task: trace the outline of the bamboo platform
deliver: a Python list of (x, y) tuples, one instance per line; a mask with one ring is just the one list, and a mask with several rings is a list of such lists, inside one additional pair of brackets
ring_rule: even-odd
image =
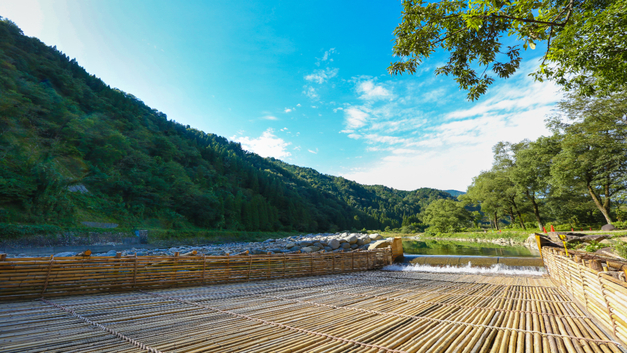
[(384, 271), (378, 270), (293, 278), (168, 289), (142, 289), (117, 293), (48, 298), (28, 301), (0, 303), (0, 352), (8, 352), (274, 352), (436, 352), (483, 353), (512, 352), (537, 353), (552, 352), (569, 353), (592, 352), (621, 353), (620, 344), (593, 323), (568, 295), (547, 277), (517, 277)]
[(568, 257), (563, 249), (543, 247), (542, 254), (545, 264), (551, 278), (568, 293), (596, 320), (605, 328), (625, 344), (627, 344), (627, 282), (625, 282), (627, 271), (627, 262), (604, 258), (586, 253), (569, 250)]
[(392, 263), (392, 251), (389, 247), (367, 251), (358, 251), (334, 253), (282, 254), (226, 256), (202, 256), (194, 254), (170, 256), (95, 257), (88, 256), (37, 258), (10, 258), (0, 257), (0, 301), (20, 300), (59, 296), (91, 294), (105, 292), (123, 291), (237, 282), (328, 274), (377, 269)]

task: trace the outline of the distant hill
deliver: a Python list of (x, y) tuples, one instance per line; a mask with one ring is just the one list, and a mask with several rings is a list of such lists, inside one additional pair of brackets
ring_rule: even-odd
[(448, 193), (455, 198), (456, 198), (461, 195), (465, 194), (467, 192), (455, 190), (442, 190), (447, 193)]
[(79, 226), (83, 222), (114, 224), (129, 228), (200, 229), (220, 229), (262, 231), (332, 231), (350, 229), (398, 227), (436, 199), (452, 197), (448, 193), (433, 189), (420, 189), (408, 192), (380, 186), (366, 186), (338, 177), (324, 175), (312, 169), (293, 166), (272, 158), (265, 158), (243, 150), (240, 144), (168, 119), (166, 115), (149, 107), (136, 97), (111, 87), (87, 72), (73, 59), (33, 38), (26, 37), (14, 23), (2, 19), (0, 26), (0, 223), (71, 225)]

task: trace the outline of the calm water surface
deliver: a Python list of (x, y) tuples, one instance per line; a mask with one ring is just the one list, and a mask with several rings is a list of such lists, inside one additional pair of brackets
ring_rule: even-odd
[(462, 242), (431, 240), (426, 240), (424, 241), (403, 241), (404, 253), (418, 255), (447, 255), (470, 256), (487, 256), (510, 257), (535, 257), (528, 249), (522, 246), (503, 246), (490, 243)]

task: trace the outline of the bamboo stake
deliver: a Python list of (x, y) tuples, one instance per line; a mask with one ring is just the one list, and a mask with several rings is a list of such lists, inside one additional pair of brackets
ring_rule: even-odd
[(43, 297), (48, 285), (51, 271), (53, 266), (54, 260), (54, 255), (51, 255), (50, 257), (48, 269), (42, 291), (41, 292), (41, 296)]

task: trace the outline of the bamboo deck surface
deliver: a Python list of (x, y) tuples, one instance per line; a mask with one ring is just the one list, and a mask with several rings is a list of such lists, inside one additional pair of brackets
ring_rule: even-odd
[(169, 289), (144, 289), (119, 293), (50, 298), (0, 304), (0, 352), (8, 352), (346, 352), (511, 352), (540, 353), (621, 352), (619, 345), (594, 324), (560, 288), (556, 287), (549, 277), (515, 277), (408, 272), (363, 271), (340, 274)]

